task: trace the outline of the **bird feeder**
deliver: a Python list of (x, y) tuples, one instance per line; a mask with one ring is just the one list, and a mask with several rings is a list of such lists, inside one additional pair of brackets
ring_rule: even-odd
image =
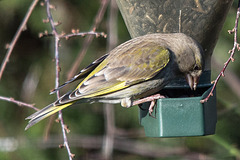
[(167, 96), (167, 98), (157, 100), (157, 105), (153, 113), (154, 118), (148, 115), (148, 108), (150, 104), (146, 103), (141, 107), (139, 115), (141, 124), (144, 128), (146, 136), (153, 137), (169, 137), (192, 136), (198, 136), (214, 134), (217, 121), (216, 106), (216, 91), (214, 91), (213, 95), (206, 103), (200, 103), (200, 100), (206, 97), (209, 93), (212, 86), (210, 82), (211, 80), (211, 59), (212, 53), (217, 41), (219, 34), (231, 5), (233, 0), (224, 1), (208, 0), (154, 0), (146, 0), (142, 1), (136, 0), (116, 0), (119, 8), (131, 37), (133, 38), (151, 33), (184, 33), (198, 41), (201, 45), (205, 53), (205, 68), (198, 85), (196, 91), (191, 91), (186, 83), (184, 78), (175, 80), (166, 86), (160, 93)]

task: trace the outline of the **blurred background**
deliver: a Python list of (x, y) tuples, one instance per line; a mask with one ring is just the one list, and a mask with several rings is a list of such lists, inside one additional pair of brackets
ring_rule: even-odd
[[(240, 126), (240, 83), (238, 70), (240, 66), (239, 60), (240, 56), (236, 53), (234, 63), (230, 63), (224, 76), (217, 85), (217, 98), (218, 120), (215, 135), (199, 137), (161, 138), (151, 138), (145, 137), (143, 127), (139, 125), (138, 107), (123, 108), (119, 105), (109, 106), (103, 106), (103, 104), (85, 104), (75, 105), (63, 111), (64, 120), (71, 132), (67, 134), (71, 152), (75, 154), (75, 159), (152, 159), (227, 159), (231, 160), (240, 159)], [(46, 6), (41, 6), (39, 1), (27, 24), (27, 29), (23, 32), (14, 49), (0, 83), (0, 96), (12, 97), (17, 100), (32, 104), (38, 108), (42, 108), (56, 99), (56, 95), (49, 95), (49, 91), (55, 87), (54, 41), (52, 36), (39, 38), (39, 33), (46, 30), (51, 31), (50, 25), (42, 22), (46, 17)], [(62, 160), (68, 159), (67, 151), (58, 147), (63, 141), (60, 124), (55, 122), (56, 116), (45, 120), (25, 132), (24, 129), (28, 122), (24, 119), (35, 111), (26, 107), (20, 107), (15, 104), (1, 100), (0, 105), (0, 160), (36, 160), (41, 159), (48, 160), (57, 159)], [(109, 2), (101, 21), (96, 31), (108, 33), (108, 38), (99, 37), (94, 38), (76, 72), (107, 52), (111, 48), (130, 39), (130, 37), (121, 15), (113, 2)], [(59, 32), (71, 33), (71, 29), (78, 29), (82, 32), (91, 30), (102, 1), (90, 0), (50, 1), (57, 9), (52, 11), (54, 20), (62, 22), (57, 28)], [(6, 44), (10, 43), (18, 27), (22, 21), (32, 1), (28, 0), (21, 1), (17, 0), (0, 0), (0, 60), (2, 64), (6, 51)], [(229, 35), (228, 31), (234, 27), (238, 1), (234, 0), (233, 4), (228, 14), (213, 54), (212, 61), (212, 81), (218, 75), (229, 56), (228, 51), (233, 47), (233, 35)], [(68, 78), (71, 69), (78, 55), (83, 49), (86, 37), (77, 37), (67, 40), (61, 40), (60, 55), (60, 83), (65, 82)], [(75, 84), (62, 90), (74, 88)]]

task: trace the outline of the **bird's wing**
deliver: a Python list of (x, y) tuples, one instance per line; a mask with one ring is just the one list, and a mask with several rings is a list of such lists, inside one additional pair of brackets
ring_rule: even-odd
[(168, 49), (157, 44), (153, 42), (147, 42), (146, 44), (142, 44), (139, 48), (133, 47), (128, 47), (123, 53), (119, 54), (111, 54), (103, 61), (81, 82), (73, 92), (62, 97), (56, 104), (62, 104), (77, 100), (83, 98), (90, 98), (118, 91), (140, 82), (148, 80), (152, 78), (162, 70), (168, 63), (170, 59), (170, 53)]
[(108, 56), (103, 58), (104, 59), (98, 66), (94, 66), (95, 69), (80, 83), (74, 91), (66, 94), (56, 101), (48, 106), (26, 118), (26, 119), (30, 119), (29, 123), (25, 129), (27, 129), (41, 120), (72, 104), (79, 99), (84, 98), (91, 98), (99, 96), (118, 91), (140, 82), (148, 80), (152, 78), (157, 74), (167, 65), (170, 60), (170, 53), (168, 49), (158, 45), (152, 42), (150, 44), (149, 42), (145, 44), (141, 41), (142, 45), (137, 48), (130, 44), (125, 49), (123, 44), (121, 47), (125, 50), (122, 50), (118, 55), (115, 50), (111, 51)]
[(83, 69), (77, 74), (72, 78), (61, 85), (57, 88), (52, 90), (50, 94), (52, 94), (59, 90), (68, 84), (80, 79), (84, 78), (96, 68), (108, 55), (109, 54), (106, 54), (101, 57), (97, 59), (85, 68)]

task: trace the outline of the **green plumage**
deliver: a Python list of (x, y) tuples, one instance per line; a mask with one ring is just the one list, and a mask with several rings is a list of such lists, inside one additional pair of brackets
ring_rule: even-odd
[(202, 56), (202, 50), (198, 43), (191, 38), (182, 33), (168, 34), (156, 34), (150, 34), (132, 39), (120, 45), (105, 55), (101, 57), (80, 72), (61, 87), (81, 78), (84, 78), (79, 84), (73, 92), (64, 95), (59, 99), (50, 105), (27, 118), (31, 119), (27, 128), (44, 118), (56, 112), (56, 110), (62, 109), (76, 102), (93, 102), (116, 103), (120, 103), (124, 106), (128, 107), (132, 105), (133, 100), (136, 99), (151, 95), (160, 90), (168, 83), (172, 80), (180, 76), (190, 75), (190, 77), (196, 77), (191, 79), (194, 83), (193, 83), (196, 87), (195, 79), (201, 75), (204, 63)]

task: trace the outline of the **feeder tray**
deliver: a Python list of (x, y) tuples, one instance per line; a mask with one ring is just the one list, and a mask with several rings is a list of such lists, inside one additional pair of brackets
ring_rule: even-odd
[[(216, 91), (214, 90), (213, 94), (206, 103), (202, 103), (199, 101), (207, 97), (213, 86), (209, 86), (207, 87), (197, 88), (197, 93), (188, 89), (174, 89), (174, 93), (178, 93), (184, 96), (184, 93), (188, 94), (192, 94), (196, 97), (172, 98), (165, 98), (157, 100), (157, 103), (152, 114), (154, 117), (150, 116), (148, 111), (149, 103), (143, 104), (140, 110), (140, 124), (144, 127), (145, 133), (147, 137), (172, 137), (195, 136), (201, 136), (214, 134), (216, 126), (217, 121), (216, 100)], [(167, 94), (168, 92), (172, 93), (173, 89), (164, 89), (161, 94)]]

